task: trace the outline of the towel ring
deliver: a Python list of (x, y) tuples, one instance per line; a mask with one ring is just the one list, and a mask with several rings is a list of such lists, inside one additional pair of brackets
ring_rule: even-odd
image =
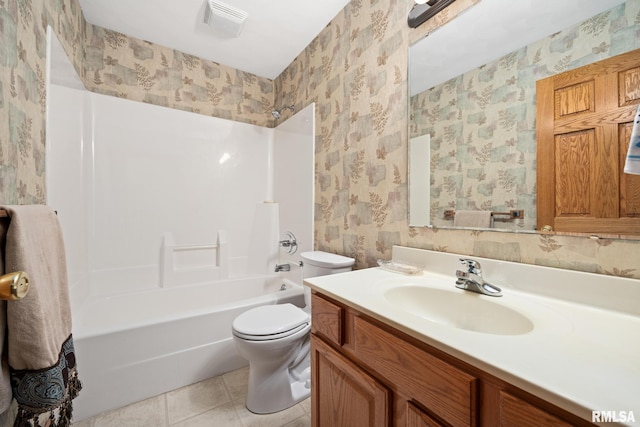
[(29, 287), (29, 279), (27, 274), (22, 271), (8, 273), (0, 276), (0, 300), (20, 300), (28, 293)]

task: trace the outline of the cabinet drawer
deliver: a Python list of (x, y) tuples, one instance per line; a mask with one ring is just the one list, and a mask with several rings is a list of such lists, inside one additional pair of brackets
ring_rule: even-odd
[(355, 317), (355, 342), (354, 349), (356, 357), (384, 378), (394, 383), (401, 390), (441, 419), (455, 427), (476, 425), (475, 413), (477, 386), (476, 378), (374, 325), (360, 317)]
[(344, 341), (344, 308), (341, 307), (313, 293), (311, 306), (312, 316), (312, 332), (322, 335), (327, 340), (340, 346)]
[(545, 425), (560, 427), (571, 427), (573, 424), (568, 423), (552, 414), (504, 391), (500, 391), (500, 426), (509, 427), (535, 427)]

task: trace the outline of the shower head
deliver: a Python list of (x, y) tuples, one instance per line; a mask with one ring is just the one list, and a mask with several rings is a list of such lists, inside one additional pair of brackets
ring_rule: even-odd
[(295, 112), (295, 108), (294, 105), (289, 105), (291, 106), (284, 106), (271, 112), (272, 116), (276, 119), (280, 119), (282, 115), (282, 111), (286, 109), (288, 109), (292, 112)]

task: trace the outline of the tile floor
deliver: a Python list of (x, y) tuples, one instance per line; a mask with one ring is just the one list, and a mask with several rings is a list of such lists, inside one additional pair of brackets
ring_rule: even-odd
[(248, 411), (245, 406), (248, 375), (248, 368), (243, 368), (232, 372), (182, 388), (112, 411), (104, 413), (90, 419), (72, 423), (72, 427), (215, 427), (307, 427), (311, 425), (310, 410), (310, 398), (286, 410), (275, 414), (257, 415)]

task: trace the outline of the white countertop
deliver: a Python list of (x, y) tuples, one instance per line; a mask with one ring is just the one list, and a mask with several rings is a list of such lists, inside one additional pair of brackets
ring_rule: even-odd
[[(470, 292), (455, 289), (455, 266), (448, 275), (434, 270), (447, 269), (456, 264), (458, 255), (437, 253), (437, 257), (451, 258), (421, 275), (409, 276), (374, 268), (327, 276), (305, 279), (306, 285), (454, 356), (591, 422), (593, 410), (628, 414), (631, 410), (636, 420), (621, 425), (640, 425), (640, 316), (626, 309), (630, 297), (634, 298), (633, 305), (640, 305), (640, 299), (636, 298), (636, 287), (640, 292), (640, 281), (606, 276), (494, 261), (473, 257), (492, 267), (488, 269), (502, 279), (510, 274), (498, 274), (501, 268), (525, 269), (521, 282), (543, 280), (544, 295), (535, 294), (531, 283), (519, 284), (522, 291), (500, 280), (497, 284), (483, 267), (485, 280), (502, 288), (503, 297), (476, 296), (512, 309), (532, 320), (534, 327), (530, 332), (518, 335), (497, 335), (461, 329), (434, 322), (392, 304), (384, 296), (385, 291), (401, 285), (414, 285), (465, 293)], [(573, 302), (567, 299), (569, 292), (564, 285), (592, 290), (589, 279), (601, 284), (600, 296), (581, 297), (615, 301), (610, 304), (606, 301), (594, 305)], [(555, 286), (559, 288), (557, 298), (551, 296), (549, 280), (556, 272), (563, 275)], [(622, 295), (615, 293), (619, 286)]]

